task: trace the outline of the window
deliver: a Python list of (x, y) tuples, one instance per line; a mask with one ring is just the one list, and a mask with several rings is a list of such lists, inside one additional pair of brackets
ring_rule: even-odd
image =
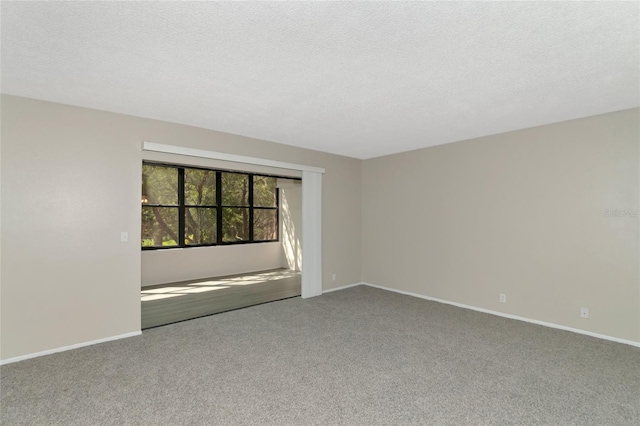
[(253, 224), (254, 240), (266, 241), (278, 239), (278, 201), (276, 183), (276, 179), (271, 177), (253, 175)]
[(185, 232), (184, 237), (186, 245), (193, 245), (212, 244), (217, 242), (216, 171), (197, 169), (184, 169), (184, 176)]
[(178, 245), (179, 220), (178, 169), (160, 166), (143, 165), (142, 223), (142, 247), (164, 246), (169, 247)]
[(249, 214), (250, 214), (249, 195), (249, 176), (245, 174), (221, 172), (222, 192), (222, 242), (248, 241), (250, 239)]
[(273, 241), (279, 241), (278, 224), (278, 191), (276, 185), (277, 177), (245, 173), (194, 168), (150, 163), (143, 163), (142, 178), (142, 249), (149, 249), (202, 246)]

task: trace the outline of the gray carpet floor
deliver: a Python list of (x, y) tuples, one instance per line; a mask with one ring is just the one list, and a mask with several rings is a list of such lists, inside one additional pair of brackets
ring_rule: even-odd
[(403, 425), (407, 424), (472, 425), (640, 425), (640, 349), (571, 333), (360, 286), (305, 300), (294, 298), (147, 330), (142, 336), (106, 343), (1, 366), (1, 422), (6, 425), (33, 424), (88, 425), (98, 424), (197, 425)]

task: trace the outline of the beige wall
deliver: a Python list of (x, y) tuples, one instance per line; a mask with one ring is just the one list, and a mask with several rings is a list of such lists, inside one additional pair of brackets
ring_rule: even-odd
[[(639, 113), (637, 109), (582, 119), (368, 160), (363, 165), (362, 244), (363, 281), (431, 297), (639, 342), (640, 334), (639, 217), (632, 215), (639, 207)], [(632, 209), (631, 217), (605, 217), (605, 210)], [(590, 319), (579, 318), (579, 307), (590, 307)], [(499, 293), (506, 293), (507, 304), (499, 303)]]
[(300, 181), (297, 182), (292, 180), (278, 179), (278, 186), (280, 190), (280, 210), (279, 225), (280, 229), (282, 266), (291, 269), (298, 271), (302, 271), (302, 185)]
[(145, 286), (206, 278), (217, 277), (281, 268), (283, 264), (282, 242), (271, 242), (267, 243), (204, 247), (195, 247), (184, 249), (156, 250), (146, 250), (141, 252), (141, 286)]
[[(141, 141), (149, 141), (322, 167), (327, 170), (323, 178), (323, 284), (325, 289), (360, 281), (361, 161), (353, 159), (187, 126), (3, 95), (1, 99), (2, 140), (1, 177), (2, 188), (1, 283), (0, 303), (1, 325), (0, 360), (137, 331), (140, 327), (140, 310), (141, 258), (139, 245), (140, 217)], [(120, 231), (129, 231), (129, 243), (120, 243)], [(339, 275), (336, 283), (331, 282), (332, 273)]]
[[(139, 250), (141, 147), (142, 140), (323, 167), (323, 289), (364, 281), (409, 292), (640, 342), (639, 217), (605, 217), (605, 210), (639, 209), (639, 110), (631, 110), (363, 161), (193, 127), (2, 95), (1, 187), (0, 360), (133, 332), (140, 329), (141, 254)], [(591, 318), (585, 321), (577, 316), (581, 305), (591, 308)], [(130, 243), (120, 243), (120, 231), (129, 231)], [(498, 303), (498, 292), (507, 294), (507, 304)]]

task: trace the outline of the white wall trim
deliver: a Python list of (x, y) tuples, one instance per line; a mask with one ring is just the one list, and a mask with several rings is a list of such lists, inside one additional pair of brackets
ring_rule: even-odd
[(357, 282), (359, 283), (355, 283), (342, 286), (325, 290), (323, 290), (322, 294), (327, 293), (342, 290), (349, 288), (356, 287), (356, 286), (365, 285), (365, 283), (361, 282)]
[(80, 348), (106, 342), (142, 335), (141, 331), (137, 331), (119, 335), (91, 341), (76, 344), (29, 354), (3, 360), (0, 360), (0, 365), (3, 365), (37, 357), (43, 356)]
[(144, 141), (142, 147), (142, 151), (151, 151), (172, 154), (203, 158), (264, 166), (280, 168), (292, 170), (306, 171), (318, 173), (325, 173), (325, 169), (320, 167), (310, 166), (252, 157), (225, 153), (184, 147), (150, 142)]
[(322, 177), (321, 173), (304, 170), (302, 172), (302, 279), (301, 298), (308, 298), (322, 295)]
[(629, 345), (637, 347), (640, 347), (640, 342), (632, 341), (579, 329), (523, 317), (463, 304), (435, 298), (415, 293), (408, 292), (364, 282), (361, 284), (368, 286), (388, 291), (436, 302), (450, 305), (507, 318), (535, 324), (585, 335), (601, 339)]

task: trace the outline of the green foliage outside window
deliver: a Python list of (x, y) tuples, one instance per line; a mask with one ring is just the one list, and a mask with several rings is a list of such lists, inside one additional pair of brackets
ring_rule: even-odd
[[(278, 215), (276, 178), (266, 176), (154, 164), (143, 164), (142, 189), (142, 247), (152, 248), (167, 247), (186, 247), (192, 245), (209, 245), (223, 243), (264, 241), (278, 240)], [(184, 233), (180, 239), (181, 228)], [(220, 227), (221, 234), (217, 235)]]
[(142, 247), (167, 246), (177, 246), (178, 236), (178, 169), (169, 167), (149, 165), (143, 165), (142, 192)]

